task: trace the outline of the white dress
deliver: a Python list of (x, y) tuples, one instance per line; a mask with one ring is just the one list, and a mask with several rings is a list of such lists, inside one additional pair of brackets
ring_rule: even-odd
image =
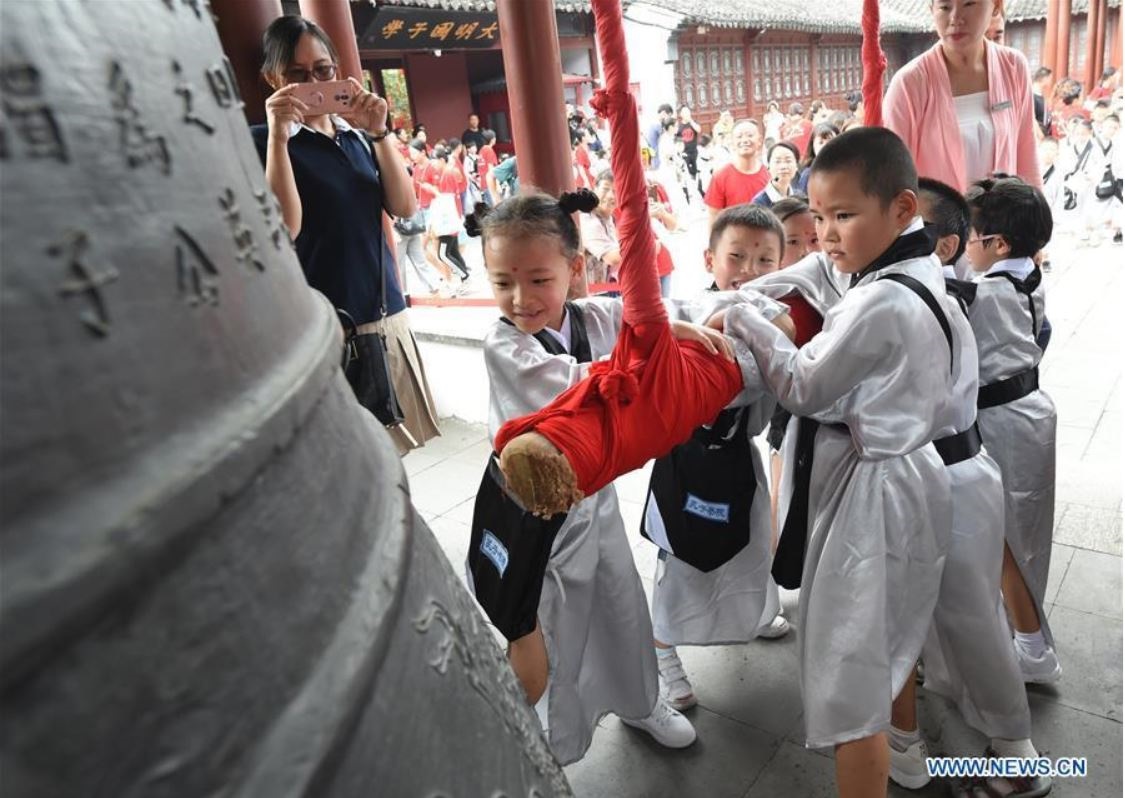
[[(822, 747), (863, 738), (890, 728), (891, 703), (910, 676), (925, 639), (937, 597), (952, 525), (948, 472), (930, 441), (938, 434), (945, 398), (951, 389), (947, 343), (930, 310), (903, 286), (875, 279), (892, 271), (911, 275), (940, 297), (946, 289), (935, 257), (902, 260), (862, 279), (826, 315), (823, 330), (799, 350), (753, 309), (738, 305), (727, 312), (726, 331), (748, 342), (766, 381), (782, 405), (796, 415), (810, 417), (824, 424), (817, 431), (809, 501), (810, 521), (799, 608), (800, 656), (807, 746)], [(793, 455), (787, 454), (783, 484), (791, 481)], [(830, 425), (846, 424), (846, 433)]]
[[(756, 489), (751, 509), (749, 542), (732, 560), (709, 572), (704, 572), (670, 555), (657, 563), (652, 602), (653, 627), (657, 640), (672, 645), (709, 645), (746, 642), (755, 638), (764, 625), (772, 621), (779, 608), (775, 586), (771, 590), (770, 505), (768, 486), (761, 456), (756, 446), (750, 446)], [(743, 372), (744, 389), (728, 407), (747, 407), (750, 414), (746, 435), (751, 439), (766, 427), (776, 403), (765, 388), (752, 355), (741, 340), (735, 339), (736, 355)], [(744, 290), (740, 292), (705, 292), (692, 301), (679, 304), (679, 318), (701, 325), (716, 312), (739, 302), (752, 302), (768, 319), (786, 311), (783, 306), (753, 292)], [(644, 509), (650, 525), (660, 524), (658, 505), (650, 493)]]
[[(1037, 606), (1042, 628), (1049, 643), (1053, 640), (1043, 607), (1051, 555), (1055, 497), (1055, 449), (1057, 414), (1051, 398), (1040, 389), (1004, 405), (979, 410), (978, 421), (984, 443), (1000, 468), (1005, 490), (1005, 539)], [(1040, 273), (1028, 258), (998, 262), (976, 284), (975, 300), (969, 305), (969, 319), (978, 344), (981, 386), (987, 386), (1038, 366), (1043, 354), (1036, 342), (1044, 318), (1045, 296)], [(1030, 293), (1021, 292), (1004, 274), (1016, 278)]]
[[(611, 712), (628, 719), (643, 719), (652, 712), (658, 697), (657, 668), (647, 602), (624, 528), (614, 487), (610, 485), (574, 506), (554, 542), (537, 614), (546, 642), (550, 673), (547, 697), (547, 723), (550, 748), (562, 764), (574, 763), (586, 753), (599, 718)], [(504, 421), (538, 410), (585, 376), (588, 366), (567, 355), (550, 355), (534, 337), (498, 320), (484, 339), (484, 354), (491, 387), (489, 429), (492, 439)], [(622, 308), (620, 300), (595, 299), (580, 300), (593, 359), (597, 360), (610, 354), (621, 326)]]

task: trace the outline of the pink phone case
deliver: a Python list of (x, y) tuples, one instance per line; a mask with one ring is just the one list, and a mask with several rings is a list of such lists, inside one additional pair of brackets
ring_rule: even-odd
[(299, 84), (297, 88), (293, 90), (293, 95), (305, 103), (308, 107), (307, 115), (317, 115), (329, 113), (338, 114), (348, 113), (351, 109), (351, 101), (354, 94), (354, 85), (347, 81), (319, 81)]

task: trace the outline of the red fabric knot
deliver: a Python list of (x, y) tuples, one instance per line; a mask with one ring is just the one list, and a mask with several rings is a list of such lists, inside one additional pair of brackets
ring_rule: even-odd
[(595, 91), (589, 103), (590, 107), (594, 110), (599, 117), (604, 119), (609, 117), (612, 109), (616, 108), (619, 109), (623, 107), (621, 103), (627, 103), (631, 96), (628, 92), (615, 91), (604, 88), (600, 88)]
[(592, 366), (590, 370), (590, 377), (596, 384), (598, 394), (606, 404), (617, 403), (628, 406), (639, 394), (639, 385), (635, 376), (628, 370), (613, 368), (611, 361), (603, 361)]

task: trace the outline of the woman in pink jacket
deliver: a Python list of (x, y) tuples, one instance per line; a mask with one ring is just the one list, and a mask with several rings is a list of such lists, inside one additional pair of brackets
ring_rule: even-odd
[(1015, 175), (1040, 188), (1042, 184), (1037, 155), (1030, 76), (1027, 61), (1021, 52), (986, 41), (985, 33), (1002, 0), (932, 0), (931, 7), (939, 42), (895, 73), (884, 98), (884, 124), (902, 138), (914, 157), (919, 175), (937, 179), (964, 192), (971, 182), (999, 171)]

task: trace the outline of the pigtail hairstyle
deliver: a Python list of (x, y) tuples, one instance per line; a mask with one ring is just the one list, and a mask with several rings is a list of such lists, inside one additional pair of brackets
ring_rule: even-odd
[(600, 203), (596, 194), (589, 189), (583, 188), (573, 192), (564, 192), (559, 196), (558, 204), (563, 211), (569, 214), (580, 212), (589, 213), (596, 209)]
[(581, 253), (581, 239), (572, 214), (579, 212), (591, 213), (599, 204), (598, 196), (586, 188), (573, 192), (565, 192), (557, 199), (542, 192), (525, 190), (492, 208), (480, 203), (475, 204), (474, 211), (465, 218), (465, 228), (468, 235), (481, 237), (485, 240), (494, 235), (524, 237), (537, 236), (553, 236), (559, 239), (563, 255), (570, 260)]

